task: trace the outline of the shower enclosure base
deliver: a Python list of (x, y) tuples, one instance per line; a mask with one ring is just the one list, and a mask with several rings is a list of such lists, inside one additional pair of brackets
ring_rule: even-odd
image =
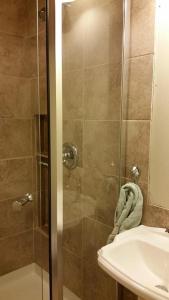
[[(49, 290), (48, 273), (43, 270), (36, 264), (32, 264), (7, 274), (0, 277), (0, 300), (49, 300)], [(64, 287), (64, 300), (81, 300), (76, 296), (71, 291)], [(42, 280), (43, 277), (43, 282)], [(43, 293), (43, 298), (42, 296)]]

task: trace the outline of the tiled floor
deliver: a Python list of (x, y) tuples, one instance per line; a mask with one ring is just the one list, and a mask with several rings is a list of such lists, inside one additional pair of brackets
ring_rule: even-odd
[[(49, 300), (49, 293), (48, 274), (40, 268), (35, 264), (30, 264), (32, 265), (27, 266), (5, 275), (0, 277), (0, 300)], [(81, 300), (66, 288), (64, 286), (64, 300)], [(43, 282), (42, 280), (43, 277)]]

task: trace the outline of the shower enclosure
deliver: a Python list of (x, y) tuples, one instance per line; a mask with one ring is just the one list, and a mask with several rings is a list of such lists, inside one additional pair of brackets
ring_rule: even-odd
[(46, 2), (33, 0), (10, 0), (1, 2), (0, 15), (0, 119), (0, 170), (1, 174), (0, 193), (0, 299), (4, 300), (27, 299), (38, 300), (49, 299), (49, 286), (48, 282), (49, 260), (48, 246), (49, 242), (49, 229), (48, 209), (49, 205), (48, 186), (48, 125), (46, 47), (46, 17), (43, 13), (46, 9)]
[(126, 97), (125, 86), (127, 75), (127, 52), (122, 48), (127, 38), (125, 29), (126, 23), (127, 0), (78, 0), (74, 1), (48, 0), (8, 0), (2, 2), (0, 10), (0, 149), (0, 188), (0, 300), (7, 300), (100, 300), (114, 300), (116, 296), (116, 283), (97, 267), (97, 250), (105, 244), (113, 226), (113, 218), (119, 191), (121, 166), (123, 155), (121, 144), (122, 99)]

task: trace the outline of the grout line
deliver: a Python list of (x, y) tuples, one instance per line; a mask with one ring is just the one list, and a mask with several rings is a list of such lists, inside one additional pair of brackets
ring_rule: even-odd
[(30, 121), (30, 123), (33, 119), (34, 121), (34, 113), (33, 115), (29, 117), (25, 117), (13, 116), (0, 116), (0, 120), (21, 120)]
[(65, 119), (62, 121), (71, 122), (75, 122), (79, 121), (80, 122), (85, 122), (83, 123), (88, 122), (113, 122), (118, 123), (116, 122), (121, 122), (121, 120), (117, 120), (103, 119), (104, 120), (98, 119)]
[(141, 57), (153, 55), (152, 56), (154, 55), (154, 52), (150, 52), (148, 53), (134, 56), (129, 56), (128, 60), (129, 58), (129, 60), (132, 59), (138, 58)]
[(143, 120), (145, 119), (141, 120), (136, 120), (138, 119), (134, 120), (129, 120), (131, 119), (127, 120), (129, 119), (123, 119), (122, 122), (144, 122), (148, 123), (146, 122), (150, 123), (152, 121), (150, 120), (145, 120), (147, 119)]
[(29, 229), (22, 231), (12, 235), (8, 235), (4, 237), (0, 237), (0, 242), (10, 238), (13, 238), (24, 234), (25, 233), (32, 232), (33, 234), (33, 229), (31, 226)]
[(32, 159), (36, 157), (36, 155), (31, 155), (27, 156), (22, 156), (18, 157), (4, 158), (0, 158), (0, 162), (5, 161), (17, 160), (21, 160)]

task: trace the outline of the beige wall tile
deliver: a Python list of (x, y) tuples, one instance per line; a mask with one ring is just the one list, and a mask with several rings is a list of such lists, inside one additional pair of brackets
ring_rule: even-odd
[(119, 5), (121, 5), (121, 9), (118, 8), (115, 13), (115, 7), (112, 3), (103, 7), (91, 8), (93, 10), (86, 12), (85, 18), (86, 16), (85, 39), (85, 66), (87, 67), (102, 64), (104, 64), (121, 61), (122, 55), (122, 30), (123, 26), (122, 19), (122, 3), (120, 0)]
[(78, 296), (81, 297), (82, 293), (82, 268), (81, 259), (76, 256), (65, 250), (63, 252), (63, 279), (64, 285), (68, 288), (74, 293)]
[[(0, 250), (1, 248), (0, 255), (0, 275), (2, 275), (32, 263), (33, 261), (33, 234), (32, 230), (30, 230), (20, 234), (21, 235), (16, 235), (8, 238), (2, 239), (0, 239)], [(8, 252), (7, 249), (11, 249)]]
[(76, 220), (80, 220), (78, 219), (82, 218), (82, 204), (80, 194), (78, 191), (64, 190), (63, 197), (64, 197), (63, 210), (63, 222), (65, 227), (69, 225), (69, 223), (73, 222)]
[(43, 114), (47, 114), (47, 81), (46, 76), (40, 76), (39, 79), (39, 92), (40, 96), (39, 94), (40, 98), (40, 113)]
[(65, 190), (79, 191), (80, 194), (81, 190), (81, 186), (82, 176), (83, 169), (79, 167), (76, 168), (72, 170), (70, 170), (64, 167), (63, 170), (63, 185)]
[(110, 176), (118, 174), (119, 170), (119, 153), (120, 131), (120, 123), (115, 121), (114, 122), (108, 121), (102, 121), (104, 122), (96, 121), (86, 121), (84, 125), (84, 165), (85, 168), (89, 168), (98, 169), (99, 172), (106, 176)]
[(150, 127), (150, 122), (148, 121), (128, 121), (126, 125), (126, 173), (126, 177), (129, 177), (131, 167), (134, 165), (138, 166), (141, 172), (141, 174), (140, 181), (147, 182), (148, 178), (148, 173), (149, 153), (149, 149)]
[[(37, 40), (36, 36), (32, 36), (34, 37), (29, 37), (24, 39), (22, 53), (22, 59), (21, 64), (22, 62), (21, 68), (21, 75), (24, 77), (33, 77), (37, 76), (37, 68), (38, 70), (37, 63)], [(39, 52), (40, 58), (38, 59), (44, 59), (44, 57), (42, 57), (42, 53), (41, 47), (42, 49), (41, 41), (39, 41)], [(14, 67), (15, 65), (12, 61), (13, 65)]]
[(99, 120), (120, 120), (121, 98), (121, 64), (115, 64), (113, 65), (108, 65), (98, 66), (94, 68), (86, 69), (85, 73), (84, 101), (85, 113), (85, 119), (90, 120), (88, 119)]
[(66, 15), (63, 21), (63, 71), (69, 71), (78, 70), (83, 68), (83, 55), (84, 35), (84, 30), (86, 22), (85, 19), (81, 18), (71, 18), (71, 15), (69, 15), (69, 11), (66, 11)]
[(31, 158), (29, 159), (18, 159), (4, 160), (0, 160), (0, 179), (1, 177), (0, 184), (0, 200), (17, 197), (21, 197), (25, 194), (29, 192), (30, 194), (32, 191), (32, 180), (33, 162)]
[(45, 31), (44, 33), (43, 31), (39, 33), (38, 37), (39, 45), (38, 44), (39, 50), (39, 72), (40, 76), (45, 76), (46, 74), (46, 36)]
[(83, 85), (84, 81), (83, 77), (83, 73), (82, 69), (77, 71), (67, 72), (63, 74), (63, 117), (65, 120), (74, 119), (82, 119), (83, 115)]
[(10, 0), (6, 1), (1, 1), (0, 14), (1, 18), (0, 19), (0, 31), (3, 32), (10, 34), (24, 35), (26, 33), (27, 29), (27, 6), (25, 5), (26, 1), (21, 0), (17, 0), (13, 1), (14, 0)]
[(92, 217), (103, 223), (108, 225), (113, 226), (115, 208), (117, 203), (119, 188), (119, 178), (113, 177), (108, 177), (104, 176), (96, 169), (92, 169), (84, 169), (84, 172), (82, 180), (83, 214), (86, 216)]
[(49, 239), (47, 235), (41, 230), (35, 229), (34, 234), (34, 259), (37, 264), (41, 267), (48, 272), (49, 272)]
[(109, 235), (112, 230), (112, 227), (106, 226), (106, 225), (95, 220), (94, 219), (84, 218), (83, 223), (84, 221), (83, 228), (83, 257), (86, 264), (86, 265), (91, 264), (96, 264), (97, 262), (97, 251), (102, 247), (106, 245), (106, 242)]
[(3, 33), (0, 33), (0, 73), (5, 75), (20, 76), (26, 77), (35, 76), (37, 75), (36, 51), (37, 42), (36, 41), (36, 37), (29, 38), (25, 38), (17, 36), (7, 35)]
[(152, 206), (146, 203), (145, 202), (144, 208), (144, 212), (142, 222), (144, 225), (148, 226), (169, 228), (169, 211), (165, 209), (158, 207)]
[(11, 158), (15, 157), (28, 156), (32, 154), (32, 137), (31, 126), (31, 122), (30, 120), (14, 119), (0, 119), (0, 159), (5, 158)]
[(120, 288), (121, 292), (120, 290), (121, 299), (124, 300), (138, 300), (138, 296), (137, 296), (133, 293), (124, 287), (120, 285)]
[(22, 63), (23, 53), (24, 39), (21, 37), (9, 35), (3, 34), (5, 33), (0, 33), (0, 73), (2, 73), (8, 75), (15, 75), (17, 76), (23, 73), (23, 67)]
[(154, 51), (154, 33), (155, 11), (155, 0), (141, 0), (143, 1), (137, 0), (132, 0), (132, 4), (131, 25), (131, 56), (137, 56), (155, 52)]
[(151, 107), (152, 93), (153, 71), (153, 56), (151, 55), (147, 55), (145, 56), (138, 57), (136, 58), (132, 58), (130, 61), (129, 89), (128, 100), (128, 104), (127, 108), (128, 112), (127, 116), (129, 120), (150, 120), (151, 118)]
[(30, 79), (15, 77), (5, 76), (0, 74), (0, 106), (0, 117), (23, 117), (28, 118), (32, 117), (33, 111), (33, 107), (31, 93), (31, 86), (32, 84)]
[(82, 257), (82, 221), (80, 218), (78, 221), (78, 219), (74, 221), (69, 223), (66, 223), (63, 230), (63, 247), (70, 251), (75, 255), (79, 257)]
[(84, 263), (83, 274), (84, 278), (83, 295), (83, 299), (87, 300), (91, 300), (95, 299), (99, 300), (112, 300), (116, 299), (116, 288), (115, 281), (110, 277), (103, 271), (101, 269), (97, 264), (87, 265)]
[(22, 211), (18, 212), (14, 211), (13, 207), (13, 203), (17, 200), (21, 199), (20, 198), (16, 198), (10, 200), (0, 201), (0, 238), (4, 238), (8, 236), (16, 235), (17, 234), (25, 231), (29, 229), (32, 229), (33, 223), (33, 207), (32, 203), (30, 203), (23, 207)]

